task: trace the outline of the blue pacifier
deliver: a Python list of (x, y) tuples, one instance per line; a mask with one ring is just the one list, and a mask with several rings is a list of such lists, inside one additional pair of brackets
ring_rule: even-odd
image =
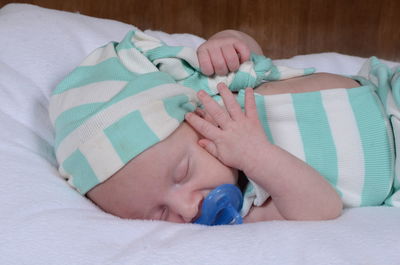
[(214, 225), (237, 224), (242, 224), (243, 222), (242, 218), (239, 212), (242, 206), (243, 201), (243, 197), (241, 192), (239, 188), (232, 184), (222, 184), (211, 191), (206, 197), (203, 202), (201, 212), (201, 216), (193, 222), (196, 224), (200, 224), (212, 226)]

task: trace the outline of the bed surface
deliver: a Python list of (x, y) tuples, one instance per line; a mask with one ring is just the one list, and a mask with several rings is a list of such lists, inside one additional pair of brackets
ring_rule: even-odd
[[(2, 174), (0, 181), (0, 264), (205, 264), (399, 264), (400, 256), (400, 209), (383, 207), (370, 207), (345, 210), (343, 215), (336, 220), (321, 222), (294, 222), (284, 221), (264, 222), (235, 226), (206, 227), (192, 224), (175, 224), (157, 221), (123, 220), (103, 212), (73, 190), (59, 177), (53, 151), (53, 135), (47, 111), (49, 95), (56, 84), (92, 50), (112, 40), (119, 41), (132, 26), (124, 23), (42, 8), (30, 5), (11, 4), (0, 9), (0, 33), (2, 37), (0, 44), (0, 167)], [(317, 70), (343, 74), (355, 74), (366, 59), (335, 53), (320, 53), (307, 55), (276, 61), (278, 64), (299, 67), (315, 66)], [(160, 32), (149, 32), (169, 43), (182, 43), (194, 47), (202, 42), (201, 38), (191, 35), (170, 35)], [(387, 62), (391, 67), (395, 62)]]

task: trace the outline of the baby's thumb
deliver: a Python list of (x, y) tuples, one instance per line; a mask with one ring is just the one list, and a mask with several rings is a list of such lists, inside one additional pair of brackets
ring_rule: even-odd
[(202, 147), (208, 152), (215, 157), (217, 157), (217, 148), (215, 144), (211, 141), (207, 139), (202, 139), (198, 142), (201, 147)]

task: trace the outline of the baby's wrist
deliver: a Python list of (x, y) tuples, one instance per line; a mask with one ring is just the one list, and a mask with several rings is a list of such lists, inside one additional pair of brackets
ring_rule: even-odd
[(266, 164), (268, 164), (269, 156), (270, 158), (269, 152), (270, 154), (272, 147), (273, 149), (273, 145), (267, 141), (263, 143), (258, 145), (254, 148), (251, 150), (249, 150), (249, 154), (243, 159), (243, 163), (240, 169), (244, 172), (246, 176), (252, 179), (265, 174)]

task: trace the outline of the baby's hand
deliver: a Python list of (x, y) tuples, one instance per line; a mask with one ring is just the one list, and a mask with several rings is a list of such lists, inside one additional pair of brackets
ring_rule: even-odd
[(240, 64), (250, 59), (250, 50), (243, 40), (233, 37), (218, 37), (209, 39), (198, 48), (197, 52), (200, 68), (203, 74), (208, 75), (213, 75), (214, 73), (217, 75), (225, 75), (230, 72), (234, 72), (238, 70)]
[(217, 158), (225, 165), (245, 171), (245, 168), (251, 168), (251, 165), (260, 152), (265, 152), (268, 145), (270, 145), (258, 118), (253, 89), (249, 88), (246, 89), (245, 98), (245, 112), (243, 112), (240, 106), (231, 92), (225, 84), (219, 83), (218, 88), (225, 105), (226, 109), (222, 107), (216, 102), (204, 91), (198, 91), (198, 97), (204, 106), (206, 111), (214, 122), (211, 122), (193, 113), (186, 114), (186, 121), (205, 138), (199, 140), (199, 144), (211, 154)]

